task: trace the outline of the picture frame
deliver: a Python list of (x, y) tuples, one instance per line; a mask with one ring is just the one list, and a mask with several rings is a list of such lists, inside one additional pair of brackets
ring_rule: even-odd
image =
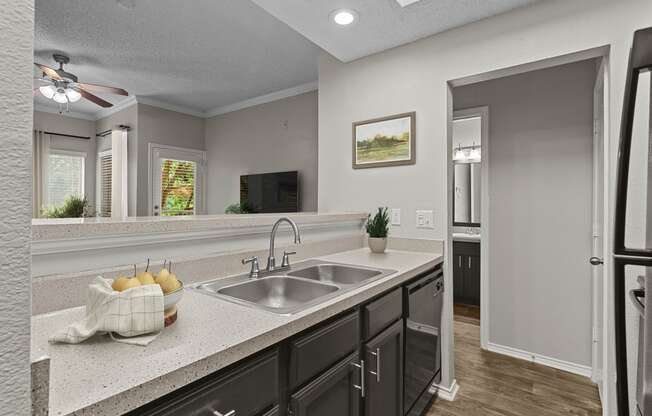
[(416, 111), (398, 114), (356, 122), (352, 123), (352, 168), (357, 169), (410, 165), (416, 164)]

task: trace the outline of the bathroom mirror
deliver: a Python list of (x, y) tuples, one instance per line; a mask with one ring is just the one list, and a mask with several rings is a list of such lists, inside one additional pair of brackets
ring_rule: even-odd
[(481, 167), (482, 151), (481, 147), (483, 131), (483, 113), (472, 109), (455, 111), (455, 118), (453, 122), (453, 147), (452, 151), (454, 171), (453, 182), (453, 225), (464, 227), (479, 227), (481, 218)]
[(475, 227), (480, 226), (481, 198), (481, 163), (456, 163), (454, 166), (454, 226), (460, 226)]

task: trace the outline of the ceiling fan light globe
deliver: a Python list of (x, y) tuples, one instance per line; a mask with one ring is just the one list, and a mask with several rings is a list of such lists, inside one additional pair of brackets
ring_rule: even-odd
[(56, 92), (56, 89), (51, 85), (48, 85), (39, 87), (40, 94), (49, 99), (52, 99)]
[(75, 89), (69, 88), (66, 91), (66, 95), (69, 102), (73, 103), (79, 101), (81, 98), (81, 94), (77, 91)]
[(58, 103), (61, 104), (66, 104), (68, 101), (68, 99), (65, 93), (63, 92), (56, 92), (53, 97), (53, 100)]

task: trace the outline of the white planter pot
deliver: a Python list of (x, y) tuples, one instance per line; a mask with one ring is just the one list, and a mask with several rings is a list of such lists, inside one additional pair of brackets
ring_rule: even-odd
[(386, 249), (387, 245), (387, 238), (375, 238), (369, 237), (368, 239), (368, 243), (370, 250), (374, 253), (384, 253)]

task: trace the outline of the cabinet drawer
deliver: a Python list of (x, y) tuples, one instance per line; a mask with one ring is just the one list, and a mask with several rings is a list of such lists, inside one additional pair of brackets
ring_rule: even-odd
[(455, 256), (460, 255), (471, 255), (480, 256), (480, 242), (453, 242), (453, 252)]
[(165, 416), (212, 416), (219, 413), (226, 414), (234, 410), (237, 416), (258, 416), (278, 401), (278, 353), (274, 352), (252, 360), (210, 380), (201, 380), (191, 385), (172, 393), (156, 402), (154, 406), (145, 406), (149, 409), (137, 409), (132, 415)]
[(399, 288), (364, 306), (362, 310), (363, 316), (363, 337), (365, 341), (371, 339), (394, 322), (402, 317), (402, 289)]
[(337, 362), (357, 349), (360, 338), (360, 324), (359, 313), (355, 311), (306, 335), (291, 341), (290, 346), (289, 386), (292, 390), (313, 378)]

